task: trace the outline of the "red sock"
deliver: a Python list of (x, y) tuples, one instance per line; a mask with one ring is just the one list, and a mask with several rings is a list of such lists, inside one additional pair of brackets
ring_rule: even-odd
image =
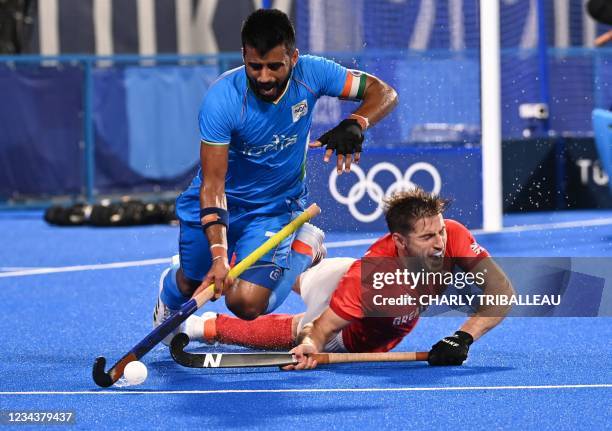
[(209, 336), (214, 334), (214, 339), (225, 344), (236, 344), (248, 347), (265, 350), (270, 349), (281, 350), (288, 350), (293, 347), (292, 326), (293, 315), (284, 314), (272, 314), (261, 316), (254, 320), (250, 321), (246, 321), (235, 317), (220, 314), (214, 319), (215, 327), (206, 331)]

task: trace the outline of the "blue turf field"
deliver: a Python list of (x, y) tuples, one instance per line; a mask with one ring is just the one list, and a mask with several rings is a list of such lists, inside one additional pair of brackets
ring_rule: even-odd
[[(149, 369), (149, 379), (139, 387), (97, 389), (90, 376), (93, 358), (103, 354), (113, 363), (149, 332), (158, 277), (176, 248), (177, 229), (172, 227), (150, 227), (106, 229), (48, 227), (38, 212), (0, 213), (0, 302), (2, 309), (0, 363), (0, 410), (74, 410), (78, 429), (107, 428), (156, 429), (196, 427), (200, 429), (356, 429), (400, 429), (408, 427), (419, 429), (609, 429), (612, 419), (612, 318), (510, 318), (472, 347), (468, 363), (462, 367), (432, 368), (422, 364), (378, 364), (331, 366), (314, 371), (287, 373), (273, 369), (197, 370), (182, 368), (172, 361), (166, 349), (159, 346), (143, 359)], [(479, 242), (496, 256), (612, 256), (612, 213), (595, 211), (513, 216), (506, 217), (504, 233), (477, 235)], [(426, 350), (438, 339), (453, 332), (461, 322), (453, 318), (425, 318), (397, 350)], [(366, 249), (369, 235), (328, 235), (330, 256), (358, 256)], [(301, 310), (300, 300), (293, 295), (279, 311), (294, 312)], [(206, 305), (206, 309), (222, 309), (218, 303)], [(215, 349), (232, 350), (237, 348), (222, 346)]]

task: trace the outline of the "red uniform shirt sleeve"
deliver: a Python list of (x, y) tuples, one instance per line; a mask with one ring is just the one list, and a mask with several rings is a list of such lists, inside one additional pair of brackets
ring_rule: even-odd
[(331, 298), (329, 306), (338, 316), (345, 320), (350, 321), (363, 318), (364, 314), (361, 302), (361, 261), (357, 260), (351, 266), (339, 283)]
[(454, 220), (446, 219), (445, 222), (447, 233), (447, 245), (446, 256), (456, 259), (457, 264), (467, 271), (471, 270), (481, 259), (491, 256), (485, 248), (478, 244), (471, 232), (462, 224)]

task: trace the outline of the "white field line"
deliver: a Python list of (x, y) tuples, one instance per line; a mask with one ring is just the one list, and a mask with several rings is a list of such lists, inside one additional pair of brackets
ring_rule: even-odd
[(232, 394), (284, 393), (356, 393), (379, 392), (423, 392), (466, 391), (509, 390), (540, 390), (575, 389), (612, 388), (612, 384), (571, 384), (569, 385), (536, 385), (502, 386), (430, 387), (409, 387), (387, 388), (323, 388), (301, 389), (241, 389), (219, 390), (167, 390), (159, 391), (127, 390), (73, 391), (1, 391), (0, 395), (122, 395), (167, 395)]
[[(105, 264), (82, 265), (61, 267), (25, 269), (4, 272), (0, 272), (0, 278), (14, 277), (47, 274), (79, 271), (112, 269), (153, 265), (166, 264), (171, 262), (171, 258), (159, 258), (157, 259), (151, 259), (135, 261), (118, 262)], [(601, 226), (612, 225), (612, 218), (603, 218), (586, 220), (517, 226), (505, 228), (498, 232), (487, 232), (480, 230), (471, 230), (476, 235), (483, 235), (501, 233), (513, 233), (546, 229), (560, 229)], [(328, 249), (372, 244), (377, 238), (366, 238), (362, 239), (328, 242), (324, 243)]]
[[(504, 233), (516, 233), (530, 231), (557, 229), (563, 229), (612, 225), (612, 218), (602, 218), (600, 219), (595, 219), (576, 221), (549, 223), (506, 227), (499, 231), (495, 232), (490, 232), (479, 229), (469, 230), (475, 235), (486, 235)], [(325, 242), (326, 248), (338, 248), (362, 245), (371, 245), (377, 238), (365, 238), (363, 239), (329, 242)]]
[(36, 269), (46, 269), (50, 267), (0, 267), (0, 272), (11, 272), (27, 270)]
[(612, 225), (612, 217), (603, 218), (584, 220), (538, 224), (507, 227), (498, 232), (486, 232), (482, 230), (472, 230), (473, 233), (482, 235), (484, 234), (507, 233), (512, 233), (528, 231), (533, 231), (547, 229), (558, 229), (579, 228)]
[(94, 270), (113, 269), (130, 267), (147, 266), (153, 265), (166, 264), (171, 262), (171, 258), (159, 258), (155, 259), (151, 259), (135, 261), (118, 262), (105, 264), (82, 265), (50, 268), (39, 268), (8, 272), (0, 273), (0, 278), (1, 278), (46, 274), (59, 273), (81, 271)]

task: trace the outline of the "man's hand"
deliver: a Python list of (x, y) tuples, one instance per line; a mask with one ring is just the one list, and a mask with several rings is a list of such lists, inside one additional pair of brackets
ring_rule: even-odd
[(334, 150), (337, 155), (337, 171), (340, 175), (343, 170), (350, 173), (350, 167), (353, 159), (357, 164), (359, 161), (364, 137), (362, 128), (357, 120), (353, 119), (345, 119), (332, 129), (326, 132), (313, 143), (308, 145), (313, 148), (325, 146), (326, 150), (324, 158), (325, 163), (329, 161)]
[(314, 369), (317, 365), (317, 361), (313, 359), (311, 355), (318, 352), (314, 345), (308, 343), (304, 343), (297, 346), (290, 351), (298, 362), (298, 364), (294, 365), (289, 365), (281, 368), (284, 370), (291, 370)]
[(462, 365), (467, 358), (470, 345), (473, 343), (473, 338), (469, 333), (462, 331), (456, 331), (454, 335), (446, 337), (441, 340), (433, 346), (429, 353), (429, 357), (428, 359), (429, 365), (437, 366), (452, 365)]
[(594, 42), (594, 45), (598, 47), (602, 46), (611, 41), (612, 41), (612, 30), (610, 30), (596, 38)]
[(209, 285), (214, 283), (215, 287), (215, 295), (213, 301), (221, 297), (224, 290), (233, 284), (233, 280), (228, 275), (230, 268), (227, 257), (220, 257), (213, 260), (212, 266), (199, 287), (195, 291), (193, 297), (208, 287)]

